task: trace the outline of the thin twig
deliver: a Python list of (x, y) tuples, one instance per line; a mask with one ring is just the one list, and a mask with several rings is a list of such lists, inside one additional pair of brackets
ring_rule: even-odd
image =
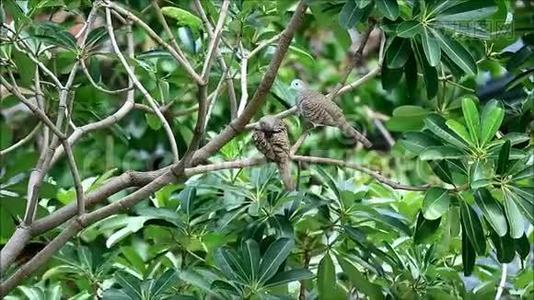
[(162, 124), (165, 131), (167, 135), (168, 140), (171, 147), (171, 151), (173, 155), (175, 162), (179, 160), (178, 150), (175, 138), (171, 128), (169, 124), (157, 106), (156, 101), (145, 88), (139, 80), (135, 74), (133, 70), (126, 60), (119, 47), (116, 40), (113, 27), (110, 8), (106, 6), (106, 20), (108, 33), (110, 37), (111, 43), (115, 53), (119, 59), (121, 63), (125, 69), (129, 77), (132, 79), (133, 83), (142, 94), (147, 101)]
[(88, 70), (84, 60), (82, 57), (80, 60), (80, 65), (83, 72), (86, 76), (93, 87), (94, 87), (98, 90), (104, 93), (111, 94), (115, 94), (122, 93), (129, 90), (135, 88), (134, 85), (127, 87), (115, 90), (109, 90), (101, 86), (97, 83), (94, 80)]
[(147, 34), (155, 41), (162, 46), (167, 49), (172, 56), (183, 66), (188, 74), (198, 83), (203, 83), (202, 79), (194, 70), (189, 62), (183, 57), (171, 46), (167, 43), (147, 24), (142, 20), (136, 16), (127, 9), (119, 5), (112, 1), (105, 1), (106, 5), (110, 8), (125, 16), (144, 29)]
[(238, 116), (240, 116), (245, 108), (247, 102), (248, 96), (247, 86), (248, 70), (248, 55), (247, 51), (243, 46), (241, 42), (240, 43), (240, 53), (241, 59), (240, 68), (241, 72), (240, 76), (241, 86), (241, 96), (238, 108), (237, 115)]
[(501, 299), (502, 294), (503, 294), (506, 282), (507, 276), (507, 264), (503, 262), (502, 267), (501, 278), (498, 286), (496, 294), (494, 299), (497, 300)]
[(154, 9), (159, 20), (168, 36), (171, 41), (172, 45), (178, 54), (185, 60), (186, 60), (185, 54), (183, 52), (177, 42), (171, 30), (168, 25), (164, 16), (158, 4), (158, 0), (151, 0), (151, 3)]
[(357, 164), (335, 159), (321, 157), (293, 155), (292, 158), (293, 160), (311, 163), (316, 164), (326, 164), (335, 165), (340, 167), (351, 168), (366, 174), (374, 178), (378, 181), (391, 187), (395, 189), (407, 190), (412, 191), (425, 191), (429, 189), (429, 186), (414, 186), (404, 185), (385, 177), (378, 173), (364, 167), (357, 165)]
[(329, 94), (328, 98), (333, 101), (343, 87), (347, 81), (354, 67), (360, 63), (362, 59), (363, 55), (363, 51), (370, 35), (375, 26), (375, 22), (372, 22), (361, 38), (359, 46), (355, 53), (351, 54), (348, 65), (346, 66), (344, 74), (342, 78), (341, 84), (337, 86), (337, 88)]
[(251, 52), (247, 55), (249, 59), (253, 57), (259, 53), (263, 49), (279, 39), (279, 38), (282, 33), (278, 33), (269, 39), (263, 42), (257, 46), (257, 47), (250, 51)]
[(42, 123), (40, 121), (25, 137), (18, 141), (14, 144), (2, 150), (0, 150), (0, 157), (2, 157), (6, 155), (16, 149), (24, 145), (32, 139), (41, 127)]
[[(228, 93), (230, 105), (231, 118), (234, 119), (237, 115), (237, 102), (234, 84), (233, 83), (233, 78), (229, 74), (229, 69), (219, 49), (216, 49), (216, 55), (223, 73), (225, 77)], [(195, 0), (194, 3), (195, 7), (201, 18), (210, 39), (213, 38), (213, 27), (208, 18), (199, 0)], [(208, 121), (211, 113), (211, 109), (208, 109)]]
[(207, 83), (209, 75), (215, 54), (218, 47), (222, 31), (223, 26), (225, 22), (228, 9), (230, 2), (229, 0), (225, 0), (222, 5), (219, 15), (218, 21), (212, 36), (210, 42), (206, 56), (201, 74), (201, 79), (202, 77), (204, 83)]

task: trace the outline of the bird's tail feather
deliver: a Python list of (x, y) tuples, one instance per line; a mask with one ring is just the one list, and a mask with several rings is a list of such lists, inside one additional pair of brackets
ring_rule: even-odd
[(340, 123), (340, 128), (345, 135), (354, 139), (357, 141), (361, 142), (366, 148), (368, 148), (372, 147), (372, 143), (362, 134), (355, 129), (345, 120), (345, 121)]
[(291, 164), (290, 160), (285, 160), (277, 163), (278, 170), (286, 191), (291, 191), (295, 190), (295, 185), (293, 180), (291, 176)]

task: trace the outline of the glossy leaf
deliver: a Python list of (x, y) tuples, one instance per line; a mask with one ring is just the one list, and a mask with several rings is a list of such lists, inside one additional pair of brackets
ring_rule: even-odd
[(459, 21), (472, 21), (481, 20), (489, 17), (497, 12), (497, 7), (493, 1), (481, 0), (471, 0), (462, 2), (445, 10), (441, 13), (437, 15), (436, 19), (440, 21), (456, 22)]
[(385, 58), (388, 67), (392, 69), (403, 67), (408, 60), (410, 53), (410, 44), (408, 39), (394, 38), (394, 39), (386, 51)]
[(511, 144), (509, 140), (507, 140), (503, 145), (500, 150), (498, 159), (496, 173), (500, 175), (504, 174), (506, 172), (509, 156), (510, 154)]
[(524, 233), (525, 224), (525, 220), (521, 212), (517, 206), (513, 198), (508, 191), (504, 193), (504, 197), (505, 195), (504, 202), (504, 209), (509, 228), (510, 236), (515, 239), (520, 238)]
[(326, 253), (319, 263), (317, 274), (317, 288), (319, 296), (319, 299), (329, 299), (329, 294), (331, 296), (332, 290), (336, 288), (336, 276), (335, 267), (329, 253)]
[(435, 67), (440, 63), (441, 55), (441, 51), (440, 46), (438, 42), (431, 34), (426, 27), (422, 32), (422, 47), (427, 60), (430, 66)]
[(345, 259), (338, 256), (337, 259), (340, 265), (344, 272), (349, 278), (353, 285), (360, 291), (366, 295), (371, 299), (384, 299), (380, 286), (376, 284), (370, 282), (352, 263)]
[(422, 243), (426, 241), (438, 230), (441, 220), (440, 218), (433, 220), (428, 220), (424, 218), (422, 213), (419, 213), (415, 229), (414, 238), (414, 243)]
[(462, 224), (462, 260), (464, 275), (469, 277), (472, 273), (474, 269), (476, 254), (475, 250), (468, 237), (466, 233), (466, 229)]
[(476, 62), (469, 52), (463, 45), (451, 38), (445, 35), (440, 33), (436, 30), (432, 30), (433, 35), (435, 36), (440, 45), (440, 48), (445, 52), (452, 62), (462, 69), (463, 71), (469, 75), (473, 75), (477, 73), (477, 67)]
[(197, 30), (203, 25), (201, 19), (196, 16), (188, 11), (177, 7), (165, 6), (166, 7), (161, 7), (161, 11), (164, 15), (169, 17), (175, 19), (179, 25), (183, 25), (188, 26), (192, 29)]
[(405, 21), (400, 24), (397, 28), (397, 36), (401, 37), (402, 38), (412, 38), (416, 35), (422, 32), (422, 24), (416, 21)]
[(482, 188), (475, 191), (474, 194), (475, 199), (478, 206), (482, 211), (486, 220), (491, 226), (497, 235), (501, 237), (506, 235), (508, 231), (507, 224), (502, 207), (486, 188)]
[(484, 255), (486, 250), (486, 243), (483, 229), (480, 220), (478, 216), (471, 206), (464, 201), (460, 201), (460, 205), (461, 219), (463, 227), (468, 237), (476, 252), (481, 255)]
[(503, 236), (500, 236), (492, 230), (490, 228), (490, 237), (496, 251), (497, 256), (497, 260), (501, 263), (511, 263), (515, 255), (515, 247), (511, 247), (513, 244), (513, 239), (507, 234)]
[(425, 192), (425, 197), (423, 201), (423, 206), (422, 210), (423, 212), (423, 216), (428, 220), (434, 220), (440, 218), (448, 210), (450, 201), (450, 197), (446, 189), (438, 188), (432, 188)]
[(275, 241), (269, 245), (262, 258), (260, 267), (260, 271), (259, 282), (264, 282), (270, 279), (277, 271), (280, 266), (285, 260), (291, 251), (294, 245), (293, 240), (286, 238), (282, 238)]
[(272, 287), (284, 284), (291, 282), (305, 280), (313, 278), (315, 275), (308, 270), (304, 269), (294, 269), (288, 271), (282, 272), (277, 274), (265, 283), (265, 287)]
[(437, 136), (442, 139), (462, 149), (468, 149), (467, 144), (457, 135), (453, 132), (446, 126), (444, 118), (436, 114), (432, 114), (425, 119), (425, 126)]
[(484, 108), (482, 112), (481, 119), (481, 125), (480, 140), (482, 145), (486, 144), (493, 139), (502, 122), (504, 118), (504, 110), (501, 106), (499, 102), (494, 100), (487, 103)]
[(419, 158), (422, 160), (433, 160), (454, 159), (459, 159), (464, 157), (465, 153), (461, 152), (456, 148), (449, 146), (432, 146), (427, 148), (420, 154)]
[(396, 20), (399, 15), (399, 7), (397, 1), (398, 0), (375, 0), (377, 8), (385, 17), (391, 20)]
[(347, 0), (344, 5), (341, 11), (339, 16), (340, 24), (346, 29), (354, 27), (357, 23), (361, 21), (364, 16), (367, 15), (372, 8), (371, 4), (362, 8), (358, 5), (356, 0)]
[(480, 119), (477, 107), (472, 98), (468, 97), (464, 97), (462, 100), (462, 109), (464, 118), (472, 141), (474, 141), (477, 146), (479, 141), (480, 127)]
[(242, 244), (242, 251), (241, 249), (244, 264), (246, 272), (248, 275), (249, 280), (254, 281), (256, 280), (259, 274), (260, 258), (260, 250), (258, 245), (256, 241), (252, 239), (249, 239)]
[(446, 125), (454, 132), (466, 142), (472, 146), (476, 145), (475, 144), (473, 140), (471, 138), (467, 130), (464, 125), (455, 120), (451, 119), (450, 119), (446, 121)]

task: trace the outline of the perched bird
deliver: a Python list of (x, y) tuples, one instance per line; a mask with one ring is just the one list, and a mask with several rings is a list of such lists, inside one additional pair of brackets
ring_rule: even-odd
[(291, 88), (297, 90), (297, 107), (300, 115), (310, 123), (316, 126), (320, 125), (336, 127), (342, 131), (344, 135), (362, 143), (365, 147), (369, 148), (373, 145), (366, 137), (351, 126), (346, 119), (341, 109), (332, 101), (322, 94), (308, 88), (303, 81), (296, 79), (291, 82)]
[(290, 191), (295, 189), (291, 176), (290, 143), (287, 131), (287, 127), (284, 121), (273, 116), (265, 116), (260, 119), (257, 126), (255, 127), (253, 135), (253, 141), (257, 149), (264, 154), (267, 159), (276, 163), (278, 169), (286, 190)]

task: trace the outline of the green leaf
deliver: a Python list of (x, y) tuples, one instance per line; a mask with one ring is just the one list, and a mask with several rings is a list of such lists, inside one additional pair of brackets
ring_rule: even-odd
[(156, 131), (162, 128), (162, 124), (160, 120), (155, 114), (151, 113), (145, 113), (145, 118), (147, 123), (151, 129)]
[(486, 220), (491, 226), (496, 233), (501, 237), (507, 234), (508, 231), (506, 219), (501, 206), (486, 188), (477, 189), (474, 193), (474, 196), (477, 204), (482, 211)]
[(410, 55), (410, 43), (408, 39), (404, 39), (395, 37), (389, 47), (387, 48), (385, 56), (386, 62), (388, 67), (392, 69), (400, 68), (404, 66), (408, 59)]
[(474, 268), (476, 256), (476, 254), (475, 250), (466, 233), (466, 229), (462, 224), (462, 261), (464, 273), (465, 276), (470, 276)]
[(419, 132), (408, 132), (403, 135), (403, 139), (399, 142), (408, 150), (416, 154), (420, 154), (422, 152), (428, 147), (438, 145), (439, 141), (436, 140), (431, 136), (427, 134)]
[(295, 281), (305, 280), (313, 278), (315, 275), (307, 269), (295, 269), (287, 271), (276, 274), (273, 278), (266, 282), (265, 287), (272, 287), (284, 284)]
[(478, 216), (471, 206), (464, 201), (460, 201), (460, 205), (461, 219), (462, 223), (468, 237), (476, 252), (481, 255), (484, 255), (486, 250), (486, 245), (484, 233), (480, 220)]
[(427, 97), (429, 100), (436, 96), (438, 89), (438, 80), (437, 69), (429, 64), (422, 54), (421, 45), (413, 43), (417, 61), (423, 74), (423, 78), (425, 82), (425, 86)]
[(399, 14), (399, 7), (397, 1), (398, 0), (375, 0), (377, 8), (385, 17), (391, 20), (395, 20), (398, 18)]
[(349, 278), (354, 287), (366, 295), (371, 299), (384, 299), (380, 286), (376, 284), (372, 283), (349, 261), (338, 256), (337, 259), (344, 272)]
[(459, 21), (472, 21), (481, 20), (487, 18), (496, 13), (498, 9), (493, 1), (481, 0), (471, 0), (469, 1), (465, 1), (458, 4), (445, 10), (441, 13), (436, 16), (436, 19), (440, 21), (456, 22)]
[(482, 112), (481, 121), (481, 128), (480, 137), (481, 145), (485, 145), (492, 140), (499, 128), (504, 118), (504, 110), (501, 106), (500, 102), (493, 100), (485, 105)]
[(62, 27), (57, 24), (50, 22), (44, 22), (36, 25), (36, 32), (35, 37), (41, 40), (43, 40), (51, 44), (70, 50), (76, 50), (78, 47), (77, 42), (74, 36), (67, 31)]
[(253, 282), (259, 277), (259, 271), (260, 259), (261, 259), (259, 247), (256, 241), (251, 238), (242, 244), (242, 248), (241, 253), (242, 251), (243, 260), (246, 272), (249, 276), (249, 280)]
[(175, 7), (166, 6), (161, 8), (161, 11), (164, 15), (174, 19), (177, 21), (178, 25), (185, 25), (189, 27), (194, 30), (199, 30), (202, 25), (201, 19), (186, 10)]
[(340, 13), (339, 18), (340, 23), (344, 28), (348, 29), (353, 27), (359, 22), (369, 13), (372, 8), (372, 5), (369, 5), (361, 9), (355, 0), (347, 0), (344, 5)]
[(86, 41), (86, 47), (92, 47), (97, 45), (109, 38), (108, 35), (107, 29), (103, 26), (92, 29), (91, 31), (88, 35)]
[(464, 118), (472, 141), (474, 141), (477, 146), (479, 142), (480, 124), (480, 119), (477, 107), (472, 98), (470, 97), (464, 97), (462, 100), (462, 109)]
[(319, 263), (317, 274), (317, 288), (319, 296), (319, 299), (323, 300), (323, 299), (327, 300), (332, 291), (336, 286), (336, 277), (335, 268), (332, 259), (328, 253), (326, 253)]
[(301, 48), (291, 45), (290, 44), (289, 49), (290, 51), (298, 57), (300, 62), (308, 65), (312, 66), (315, 64), (315, 60), (313, 56), (305, 50)]
[(514, 200), (513, 200), (510, 192), (504, 192), (504, 208), (509, 228), (510, 236), (515, 239), (520, 238), (524, 233), (524, 226), (525, 222), (524, 218), (516, 204)]
[(471, 140), (471, 138), (467, 130), (464, 125), (455, 120), (451, 119), (450, 119), (446, 121), (446, 125), (459, 136), (466, 142), (472, 146), (476, 145), (475, 144), (473, 140)]
[(233, 249), (226, 247), (216, 249), (214, 256), (214, 259), (218, 268), (224, 273), (227, 278), (235, 279), (241, 282), (247, 282), (246, 272), (238, 257), (236, 252)]
[(430, 66), (435, 67), (440, 63), (441, 55), (441, 50), (438, 42), (429, 32), (427, 28), (424, 28), (422, 36), (422, 45), (424, 53), (428, 62)]
[(276, 272), (280, 266), (285, 260), (291, 251), (293, 247), (293, 240), (286, 238), (281, 238), (270, 244), (263, 256), (261, 261), (259, 282), (264, 282), (270, 279)]
[(534, 204), (531, 202), (533, 198), (532, 197), (528, 198), (525, 198), (519, 194), (517, 192), (521, 192), (518, 188), (514, 189), (515, 192), (509, 191), (507, 191), (508, 197), (508, 199), (512, 199), (523, 215), (531, 224), (534, 224)]
[(434, 187), (426, 191), (422, 209), (425, 219), (430, 220), (434, 220), (440, 218), (448, 210), (450, 202), (450, 197), (447, 190), (440, 188)]
[(392, 69), (388, 68), (386, 64), (382, 64), (381, 73), (381, 79), (382, 87), (386, 90), (391, 92), (394, 88), (398, 87), (398, 84), (402, 78), (403, 70), (404, 69), (400, 68)]
[(497, 233), (490, 229), (490, 238), (496, 250), (497, 254), (497, 260), (501, 263), (511, 263), (515, 255), (515, 247), (512, 247), (513, 243), (513, 239), (507, 233), (503, 236), (499, 236)]
[(440, 160), (436, 161), (430, 161), (429, 163), (434, 173), (437, 176), (443, 181), (450, 184), (453, 184), (453, 179), (449, 166), (448, 161), (444, 160)]
[(426, 118), (424, 122), (427, 128), (431, 131), (437, 136), (446, 141), (462, 149), (468, 149), (467, 145), (463, 142), (461, 138), (459, 137), (447, 127), (444, 118), (436, 114), (432, 114)]
[(476, 62), (469, 52), (465, 48), (462, 44), (440, 33), (436, 30), (432, 29), (432, 31), (437, 40), (440, 44), (440, 48), (445, 52), (452, 62), (462, 69), (465, 73), (469, 75), (473, 75), (477, 73), (477, 67)]
[(526, 259), (530, 252), (530, 246), (529, 241), (525, 233), (520, 238), (516, 239), (514, 239), (514, 243), (516, 251), (520, 256), (522, 260)]
[(405, 21), (400, 24), (397, 28), (397, 36), (404, 38), (412, 38), (416, 35), (422, 32), (422, 24), (417, 21), (412, 21)]
[(132, 299), (137, 299), (142, 300), (141, 281), (137, 278), (130, 274), (121, 272), (115, 274), (115, 279), (118, 284), (123, 288), (122, 291), (128, 295)]
[(419, 158), (422, 160), (433, 160), (454, 159), (459, 159), (465, 157), (465, 153), (464, 153), (456, 148), (449, 146), (432, 146), (427, 148), (420, 154)]
[(500, 175), (504, 174), (506, 171), (511, 147), (511, 143), (508, 139), (503, 145), (500, 150), (497, 165), (496, 173)]
[(422, 213), (419, 213), (418, 216), (414, 236), (414, 242), (417, 244), (427, 241), (438, 229), (442, 218), (440, 218), (433, 220), (428, 220), (424, 218)]
[(155, 282), (151, 289), (151, 296), (155, 298), (159, 296), (160, 297), (174, 284), (179, 280), (178, 276), (178, 272), (173, 269), (169, 269), (171, 270), (168, 270), (159, 277)]
[(490, 185), (494, 177), (492, 173), (493, 169), (488, 161), (484, 161), (476, 160), (471, 166), (469, 172), (470, 185), (472, 189), (475, 189)]

